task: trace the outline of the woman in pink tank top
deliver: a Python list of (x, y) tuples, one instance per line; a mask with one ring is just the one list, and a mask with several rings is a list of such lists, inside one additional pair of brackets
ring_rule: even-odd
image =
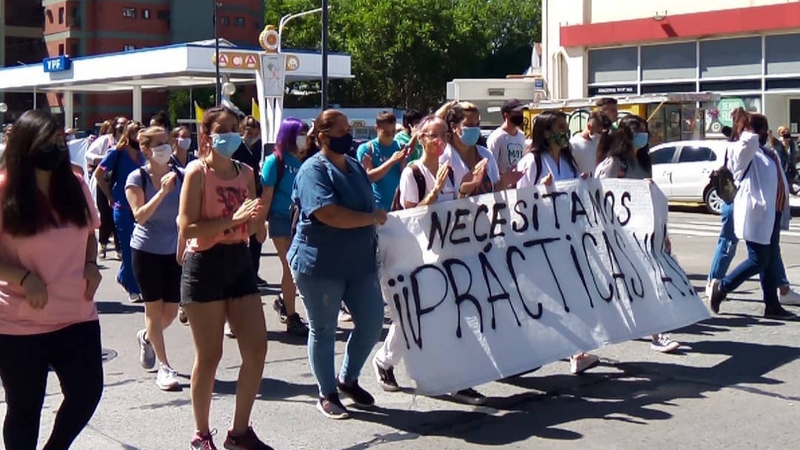
[(190, 444), (193, 449), (214, 449), (209, 421), (209, 414), (217, 366), (221, 358), (224, 325), (227, 320), (238, 338), (242, 361), (237, 389), (236, 408), (231, 429), (227, 433), (225, 448), (271, 449), (259, 439), (249, 425), (253, 403), (260, 387), (267, 348), (266, 326), (254, 269), (247, 245), (251, 234), (263, 234), (265, 230), (252, 169), (231, 159), (232, 155), (240, 145), (239, 121), (234, 111), (217, 106), (206, 111), (198, 135), (202, 157), (188, 165), (181, 193), (178, 222), (180, 237), (189, 241), (182, 261), (181, 304), (189, 320), (196, 352), (191, 378), (191, 397), (196, 427), (196, 432)]

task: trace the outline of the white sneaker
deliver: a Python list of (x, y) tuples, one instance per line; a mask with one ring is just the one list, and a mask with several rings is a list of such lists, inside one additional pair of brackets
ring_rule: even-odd
[(599, 357), (595, 355), (587, 353), (581, 353), (581, 354), (570, 356), (570, 372), (577, 375), (589, 369), (598, 365), (600, 361)]
[(128, 298), (131, 303), (141, 303), (144, 301), (143, 300), (140, 294), (131, 293)]
[(162, 391), (173, 391), (180, 390), (181, 387), (180, 382), (177, 376), (177, 372), (170, 367), (162, 364), (159, 368), (156, 379), (156, 384)]
[(137, 332), (137, 341), (140, 350), (139, 357), (140, 364), (144, 369), (149, 370), (153, 369), (156, 364), (156, 356), (152, 344), (145, 339), (146, 333), (146, 329), (142, 329)]
[(800, 306), (800, 294), (791, 289), (784, 295), (780, 295), (780, 303), (784, 305)]
[(680, 343), (671, 339), (668, 334), (658, 334), (656, 339), (651, 340), (651, 349), (663, 353), (670, 353), (675, 351), (680, 347)]
[(712, 282), (713, 281), (709, 280), (706, 285), (705, 288), (705, 295), (707, 299), (710, 299), (711, 298), (712, 290)]
[(226, 336), (230, 338), (234, 338), (236, 337), (230, 326), (230, 325), (226, 320), (224, 331), (225, 336)]

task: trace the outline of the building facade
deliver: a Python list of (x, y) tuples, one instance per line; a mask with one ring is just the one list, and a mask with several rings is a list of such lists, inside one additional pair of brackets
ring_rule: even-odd
[[(71, 58), (108, 53), (113, 53), (171, 44), (212, 39), (214, 35), (214, 0), (42, 0), (38, 13), (43, 19), (43, 34), (47, 56), (67, 55)], [(264, 0), (226, 0), (219, 5), (219, 36), (237, 45), (249, 47), (257, 46), (258, 34), (263, 27)], [(126, 94), (84, 94), (75, 96), (75, 126), (84, 129), (91, 129), (95, 124), (118, 115), (129, 115), (131, 110), (131, 96)], [(148, 91), (143, 95), (143, 106), (146, 117), (167, 107), (168, 92)], [(60, 111), (63, 101), (61, 94), (47, 94), (47, 100), (54, 111)]]
[(704, 92), (716, 92), (722, 95), (720, 102), (704, 102), (706, 134), (719, 134), (723, 125), (730, 125), (730, 111), (739, 106), (766, 114), (773, 128), (788, 125), (794, 134), (800, 134), (800, 0), (543, 0), (543, 72), (554, 98), (570, 98)]
[[(41, 13), (42, 9), (41, 0), (0, 0), (0, 45), (0, 66), (4, 67), (40, 63), (47, 55), (46, 48), (42, 40), (44, 19)], [(2, 101), (9, 105), (9, 112), (1, 115), (3, 122), (13, 120), (22, 112), (33, 107), (33, 96), (21, 93), (2, 93)], [(45, 100), (43, 95), (39, 97), (40, 101)]]

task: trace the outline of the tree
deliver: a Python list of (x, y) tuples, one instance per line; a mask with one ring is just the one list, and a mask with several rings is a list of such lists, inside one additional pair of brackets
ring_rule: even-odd
[[(349, 0), (334, 3), (330, 16), (330, 50), (347, 52), (351, 57), (354, 79), (331, 83), (331, 102), (355, 106), (391, 106), (426, 110), (434, 108), (444, 100), (446, 83), (454, 78), (483, 77), (504, 77), (509, 74), (523, 72), (530, 64), (531, 45), (540, 37), (540, 0)], [(284, 29), (283, 49), (320, 50), (321, 23), (319, 14), (296, 19)], [(319, 8), (320, 0), (271, 0), (266, 3), (266, 22), (277, 26), (282, 15)], [(317, 82), (289, 83), (286, 89), (314, 93), (320, 89)], [(302, 97), (287, 96), (287, 106), (319, 98), (315, 94)]]

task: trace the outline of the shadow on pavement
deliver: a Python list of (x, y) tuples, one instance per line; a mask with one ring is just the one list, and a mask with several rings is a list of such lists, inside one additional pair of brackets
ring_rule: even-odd
[[(312, 399), (316, 399), (318, 395), (318, 391), (316, 383), (312, 380), (312, 384), (304, 384), (292, 383), (277, 379), (265, 378), (262, 379), (257, 400), (283, 400), (294, 397), (308, 397)], [(235, 395), (236, 393), (237, 380), (225, 381), (216, 380), (214, 386), (214, 394)]]
[[(648, 362), (619, 363), (614, 366), (624, 373), (587, 373), (581, 376), (562, 374), (540, 377), (534, 376), (516, 377), (500, 381), (532, 391), (505, 398), (494, 398), (483, 408), (468, 412), (438, 410), (425, 412), (377, 408), (353, 413), (357, 419), (376, 423), (403, 431), (390, 433), (352, 447), (347, 450), (367, 448), (378, 442), (409, 440), (421, 435), (455, 438), (470, 444), (499, 446), (513, 444), (535, 436), (543, 439), (564, 440), (579, 440), (584, 436), (558, 426), (586, 419), (622, 421), (633, 424), (645, 424), (649, 421), (672, 419), (672, 414), (663, 410), (663, 406), (674, 406), (675, 399), (701, 399), (711, 393), (740, 384), (771, 386), (782, 382), (763, 376), (800, 356), (799, 348), (726, 341), (693, 342), (691, 351), (695, 353), (725, 355), (730, 357), (713, 367), (691, 367), (679, 364)], [(755, 323), (765, 324), (753, 318), (741, 317), (723, 322), (728, 326), (748, 326)], [(776, 394), (753, 388), (735, 387), (752, 393), (776, 397)]]
[(133, 304), (110, 301), (95, 301), (99, 314), (121, 314), (144, 313), (144, 304)]

